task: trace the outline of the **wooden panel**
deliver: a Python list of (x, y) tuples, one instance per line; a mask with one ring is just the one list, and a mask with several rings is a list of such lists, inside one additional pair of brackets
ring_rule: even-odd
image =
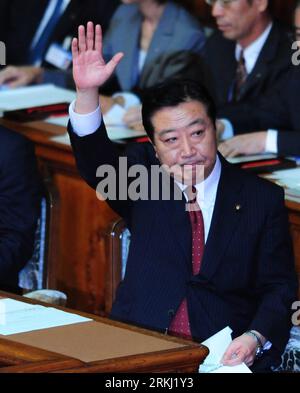
[(107, 204), (98, 200), (95, 192), (80, 178), (70, 146), (51, 142), (49, 138), (54, 135), (64, 133), (66, 129), (39, 122), (22, 124), (2, 120), (2, 124), (23, 134), (34, 141), (41, 171), (44, 177), (51, 178), (59, 194), (60, 212), (56, 230), (57, 234), (55, 244), (51, 244), (50, 248), (55, 248), (55, 260), (52, 260), (49, 269), (49, 288), (61, 290), (68, 295), (68, 306), (91, 313), (99, 314), (104, 310), (105, 266), (108, 256), (107, 226), (109, 222), (116, 220), (118, 216), (109, 208)]

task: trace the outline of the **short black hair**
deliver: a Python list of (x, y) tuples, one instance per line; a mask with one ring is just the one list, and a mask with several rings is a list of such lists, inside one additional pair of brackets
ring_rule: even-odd
[(153, 116), (157, 111), (166, 107), (174, 107), (184, 102), (197, 101), (204, 105), (206, 109), (208, 117), (209, 117), (214, 125), (216, 121), (216, 106), (206, 87), (200, 83), (190, 79), (182, 79), (176, 78), (167, 80), (164, 82), (147, 89), (143, 91), (142, 98), (142, 117), (143, 125), (151, 141), (154, 142), (154, 128), (151, 120)]

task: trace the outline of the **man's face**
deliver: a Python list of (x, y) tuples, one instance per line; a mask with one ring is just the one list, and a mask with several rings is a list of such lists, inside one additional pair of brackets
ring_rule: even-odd
[(252, 0), (251, 4), (246, 0), (234, 0), (231, 2), (222, 6), (218, 0), (212, 7), (212, 14), (215, 18), (219, 29), (223, 34), (224, 37), (235, 41), (241, 42), (250, 40), (256, 29), (257, 20), (261, 12), (265, 7), (265, 3), (258, 0)]
[(154, 129), (154, 147), (157, 157), (161, 163), (172, 169), (172, 176), (181, 183), (190, 184), (195, 184), (199, 183), (210, 174), (215, 164), (217, 148), (215, 127), (208, 115), (205, 106), (197, 101), (190, 101), (178, 105), (174, 107), (166, 107), (155, 112), (151, 119)]
[(294, 22), (295, 34), (295, 38), (297, 42), (299, 49), (300, 47), (300, 7), (296, 9), (294, 17)]

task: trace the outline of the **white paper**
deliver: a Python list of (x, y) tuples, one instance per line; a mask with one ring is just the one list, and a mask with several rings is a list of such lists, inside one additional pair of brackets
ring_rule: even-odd
[(90, 321), (93, 320), (73, 313), (65, 312), (51, 307), (47, 307), (39, 305), (33, 305), (10, 299), (0, 299), (0, 335), (9, 335), (54, 327)]
[(74, 91), (58, 87), (54, 85), (50, 84), (42, 84), (35, 86), (21, 87), (19, 88), (0, 91), (0, 111), (4, 111), (22, 109), (33, 107), (53, 104), (66, 102), (70, 103), (75, 99), (76, 95)]
[(223, 366), (219, 367), (217, 366), (221, 364), (221, 360), (226, 350), (230, 344), (232, 340), (231, 335), (232, 329), (228, 326), (203, 342), (202, 344), (209, 348), (210, 353), (206, 358), (202, 365), (199, 366), (199, 372), (202, 372), (201, 367), (205, 370), (205, 366), (214, 365), (216, 366), (216, 368), (208, 372), (213, 373), (251, 373), (250, 369), (243, 363), (243, 364), (235, 366)]
[(293, 168), (289, 169), (276, 171), (272, 173), (265, 176), (268, 179), (275, 181), (275, 183), (285, 188), (285, 195), (286, 199), (293, 200), (299, 202), (300, 200), (300, 167), (296, 167), (298, 168)]

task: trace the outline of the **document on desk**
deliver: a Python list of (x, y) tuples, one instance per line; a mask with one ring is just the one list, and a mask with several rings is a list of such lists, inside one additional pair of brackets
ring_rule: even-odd
[(239, 365), (235, 366), (224, 366), (221, 364), (221, 360), (225, 351), (231, 342), (232, 340), (231, 335), (232, 331), (230, 327), (227, 326), (222, 330), (217, 333), (202, 343), (204, 345), (209, 348), (210, 353), (206, 358), (203, 364), (199, 365), (199, 373), (251, 373), (250, 369), (243, 363)]
[(50, 307), (30, 304), (12, 299), (4, 298), (0, 300), (0, 335), (9, 335), (26, 332), (48, 328), (92, 321), (92, 319), (86, 318), (79, 315), (67, 312)]
[(286, 199), (298, 202), (300, 202), (300, 166), (295, 168), (277, 171), (272, 172), (272, 173), (265, 176), (268, 179), (273, 180), (277, 184), (284, 188), (285, 194)]
[(42, 85), (23, 87), (18, 88), (9, 90), (1, 91), (0, 94), (0, 111), (11, 111), (15, 110), (54, 104), (58, 103), (67, 102), (71, 102), (75, 99), (76, 95), (74, 91), (58, 87), (52, 84), (42, 84)]

